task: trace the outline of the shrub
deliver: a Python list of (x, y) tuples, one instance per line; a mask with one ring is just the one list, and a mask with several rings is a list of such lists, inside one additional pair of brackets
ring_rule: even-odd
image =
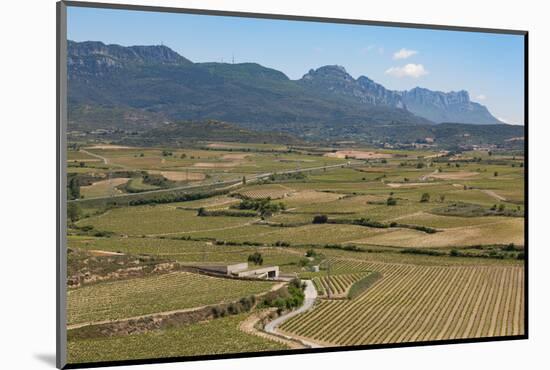
[(239, 308), (235, 303), (231, 303), (230, 305), (229, 303), (228, 310), (229, 314), (235, 315), (236, 314), (240, 313), (240, 309)]
[(77, 204), (73, 203), (68, 203), (67, 208), (67, 218), (72, 222), (73, 222), (77, 221), (80, 217), (82, 213), (80, 208)]
[(214, 317), (215, 318), (224, 317), (228, 314), (225, 308), (226, 307), (216, 306), (212, 308), (212, 313)]
[(313, 217), (312, 223), (315, 224), (323, 224), (327, 222), (328, 221), (328, 217), (325, 215), (317, 215)]
[(290, 243), (285, 241), (276, 241), (274, 244), (275, 246), (288, 247), (290, 246)]
[(516, 258), (519, 260), (524, 260), (525, 258), (524, 252), (519, 252), (521, 253), (518, 253)]
[(306, 252), (306, 257), (315, 257), (317, 254), (315, 250), (313, 249), (308, 249)]
[(397, 204), (397, 200), (391, 196), (387, 198), (386, 202), (387, 206), (393, 206)]
[(309, 259), (305, 258), (300, 258), (299, 263), (300, 266), (303, 267), (307, 266), (309, 262)]
[(400, 253), (409, 254), (429, 255), (432, 256), (441, 256), (445, 254), (444, 252), (426, 249), (411, 248), (409, 249), (404, 249), (400, 251)]
[(514, 251), (518, 250), (515, 246), (515, 244), (513, 243), (511, 243), (502, 248), (502, 250), (507, 251)]
[(263, 258), (261, 254), (262, 253), (256, 252), (248, 256), (248, 262), (251, 262), (255, 264), (256, 265), (262, 265), (263, 263)]
[(456, 249), (452, 249), (450, 252), (450, 256), (455, 257), (456, 257), (460, 256), (460, 252)]
[(430, 198), (430, 197), (429, 193), (423, 193), (421, 196), (420, 202), (424, 203), (425, 202), (429, 202)]

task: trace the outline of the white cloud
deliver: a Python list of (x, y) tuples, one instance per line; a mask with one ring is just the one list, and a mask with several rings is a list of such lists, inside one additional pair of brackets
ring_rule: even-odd
[(510, 124), (509, 120), (506, 119), (501, 117), (497, 117), (498, 120), (504, 123)]
[(477, 100), (486, 100), (487, 96), (486, 98), (486, 95), (482, 94), (478, 95), (476, 97)]
[(392, 67), (386, 70), (385, 73), (392, 76), (401, 78), (402, 77), (410, 77), (417, 78), (429, 74), (422, 64), (406, 64), (405, 66), (399, 67)]
[(406, 59), (418, 53), (418, 51), (403, 48), (393, 54), (393, 59), (397, 60), (402, 59)]

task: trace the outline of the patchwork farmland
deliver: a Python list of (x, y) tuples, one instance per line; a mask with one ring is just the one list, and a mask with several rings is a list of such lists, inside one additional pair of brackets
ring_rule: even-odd
[[(464, 150), (459, 156), (437, 150), (402, 150), (353, 145), (349, 148), (207, 141), (176, 147), (144, 147), (75, 141), (68, 150), (68, 351), (72, 363), (300, 348), (399, 343), (524, 335), (524, 266), (524, 172), (522, 152)], [(286, 319), (310, 298), (315, 302), (310, 309)], [(266, 328), (278, 318), (283, 321), (270, 332)], [(304, 287), (313, 284), (313, 293)]]

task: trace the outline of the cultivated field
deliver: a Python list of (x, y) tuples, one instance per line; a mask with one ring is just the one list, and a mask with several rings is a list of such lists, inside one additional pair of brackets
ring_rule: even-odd
[(116, 281), (82, 287), (68, 292), (68, 325), (79, 323), (121, 319), (155, 313), (177, 310), (230, 301), (267, 291), (274, 285), (270, 282), (242, 281), (223, 279), (183, 272), (177, 272), (149, 277)]
[(380, 272), (384, 277), (365, 293), (350, 301), (321, 300), (314, 310), (291, 319), (281, 327), (284, 332), (308, 338), (328, 346), (388, 343), (514, 335), (524, 333), (523, 270), (522, 266), (431, 267), (408, 265), (374, 263), (364, 265), (369, 269)]
[[(243, 332), (241, 325), (268, 311), (274, 316), (295, 309), (301, 298), (292, 296), (289, 279), (311, 279), (319, 294), (312, 309), (281, 323), (279, 334), (323, 346), (395, 343), (518, 335), (525, 334), (524, 269), (524, 173), (522, 153), (471, 151), (452, 153), (427, 149), (417, 150), (383, 149), (358, 145), (325, 147), (202, 141), (174, 148), (82, 143), (69, 151), (68, 247), (89, 256), (77, 272), (93, 282), (68, 289), (69, 360), (79, 362), (288, 349), (280, 338), (262, 331), (263, 321)], [(226, 276), (210, 276), (192, 266), (211, 267), (247, 262), (250, 268), (278, 266), (284, 281), (242, 280)], [(205, 306), (214, 310), (203, 316), (192, 314), (183, 321), (174, 320), (166, 326), (127, 327), (121, 332), (94, 327), (133, 318), (137, 324), (157, 322), (159, 313), (199, 312)], [(154, 270), (155, 263), (179, 266), (168, 272)], [(270, 299), (249, 300), (269, 292)], [(300, 341), (293, 341), (292, 348), (300, 348)]]
[(313, 278), (313, 281), (320, 295), (324, 295), (339, 296), (345, 296), (348, 292), (352, 285), (357, 281), (369, 274), (367, 273), (353, 273), (351, 274), (341, 274), (329, 276), (322, 276)]
[(247, 315), (234, 316), (177, 327), (160, 332), (156, 331), (140, 334), (102, 338), (81, 339), (69, 341), (68, 347), (69, 361), (76, 363), (100, 361), (106, 361), (159, 358), (167, 357), (252, 352), (287, 349), (287, 347), (279, 342), (261, 338), (257, 336), (244, 333), (238, 328), (241, 321), (245, 319)]

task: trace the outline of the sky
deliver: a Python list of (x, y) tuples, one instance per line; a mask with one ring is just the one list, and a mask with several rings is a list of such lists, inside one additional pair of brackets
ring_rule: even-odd
[(299, 79), (310, 70), (326, 65), (341, 65), (355, 78), (364, 75), (392, 90), (407, 90), (418, 86), (443, 92), (467, 90), (472, 100), (487, 106), (491, 113), (502, 121), (511, 124), (523, 124), (524, 110), (524, 47), (523, 36), (513, 35), (342, 24), (202, 15), (69, 7), (67, 26), (68, 39), (76, 41), (99, 41), (126, 46), (139, 45), (165, 45), (194, 62), (230, 62), (234, 59), (235, 63), (253, 62), (284, 72), (290, 79)]

